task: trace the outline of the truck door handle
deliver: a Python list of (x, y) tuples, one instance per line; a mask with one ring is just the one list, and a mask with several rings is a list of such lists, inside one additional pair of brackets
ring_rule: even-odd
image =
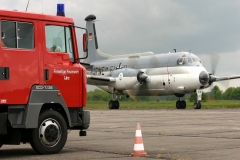
[(0, 67), (0, 80), (9, 80), (10, 78), (9, 71), (10, 73), (10, 68), (8, 67)]
[(44, 81), (48, 81), (49, 79), (49, 70), (48, 69), (44, 69)]

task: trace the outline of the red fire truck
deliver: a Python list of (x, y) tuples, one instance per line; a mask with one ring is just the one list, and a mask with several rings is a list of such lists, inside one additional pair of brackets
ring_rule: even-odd
[[(79, 130), (79, 136), (86, 136), (86, 129), (88, 129), (90, 122), (90, 111), (82, 110), (86, 103), (86, 70), (80, 63), (74, 23), (73, 19), (64, 17), (64, 6), (60, 5), (59, 8), (58, 16), (15, 11), (0, 10), (0, 29), (1, 33), (0, 50), (0, 147), (5, 144), (12, 145), (17, 145), (29, 142), (34, 150), (41, 154), (49, 154), (58, 153), (66, 143), (68, 130)], [(88, 41), (85, 38), (84, 45)], [(84, 46), (85, 51), (88, 49)]]

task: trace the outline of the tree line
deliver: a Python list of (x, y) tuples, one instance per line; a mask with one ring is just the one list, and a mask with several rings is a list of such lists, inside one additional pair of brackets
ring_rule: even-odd
[[(214, 86), (211, 90), (210, 92), (204, 93), (203, 91), (202, 97), (202, 101), (215, 100), (240, 100), (240, 87), (231, 87), (229, 88), (225, 91), (219, 90), (221, 89), (217, 86)], [(92, 101), (108, 101), (112, 98), (110, 94), (104, 91), (99, 89), (95, 89), (94, 91), (91, 91), (87, 93), (87, 100)], [(134, 98), (134, 100), (139, 101), (158, 101), (165, 100), (170, 101), (179, 99), (173, 95), (171, 96), (162, 96), (158, 97), (144, 96), (139, 96)], [(193, 93), (184, 96), (182, 99), (188, 100), (192, 102), (196, 101), (197, 97), (197, 95), (194, 91)], [(127, 97), (123, 95), (116, 97), (122, 101), (133, 101), (133, 99), (129, 97), (128, 99)]]
[(218, 86), (214, 86), (210, 93), (209, 92), (209, 97), (217, 100), (240, 100), (240, 87), (231, 87), (229, 88), (224, 92), (221, 90), (220, 89)]

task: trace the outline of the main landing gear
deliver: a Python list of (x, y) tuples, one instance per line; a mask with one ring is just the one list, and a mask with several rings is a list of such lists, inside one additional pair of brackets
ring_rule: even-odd
[(109, 107), (109, 109), (119, 109), (119, 107), (120, 105), (118, 100), (110, 100), (108, 105)]
[(110, 100), (108, 105), (109, 107), (109, 109), (119, 109), (120, 105), (118, 100), (113, 100), (115, 99), (115, 95), (113, 93), (112, 96), (112, 100)]
[(180, 99), (176, 102), (176, 108), (179, 109), (185, 109), (186, 107), (186, 101), (185, 100), (181, 100), (181, 96), (182, 97), (185, 95), (183, 94), (176, 94), (174, 95)]
[(180, 100), (180, 96), (179, 99), (176, 103), (176, 108), (179, 109), (185, 109), (186, 107), (186, 101), (184, 100)]
[(196, 90), (197, 96), (197, 102), (194, 103), (194, 109), (201, 109), (201, 103), (200, 102), (202, 98), (202, 90)]

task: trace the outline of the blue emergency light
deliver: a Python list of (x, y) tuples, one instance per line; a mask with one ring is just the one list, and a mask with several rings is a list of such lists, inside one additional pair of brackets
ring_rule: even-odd
[(65, 16), (64, 5), (65, 4), (57, 4), (57, 16)]

